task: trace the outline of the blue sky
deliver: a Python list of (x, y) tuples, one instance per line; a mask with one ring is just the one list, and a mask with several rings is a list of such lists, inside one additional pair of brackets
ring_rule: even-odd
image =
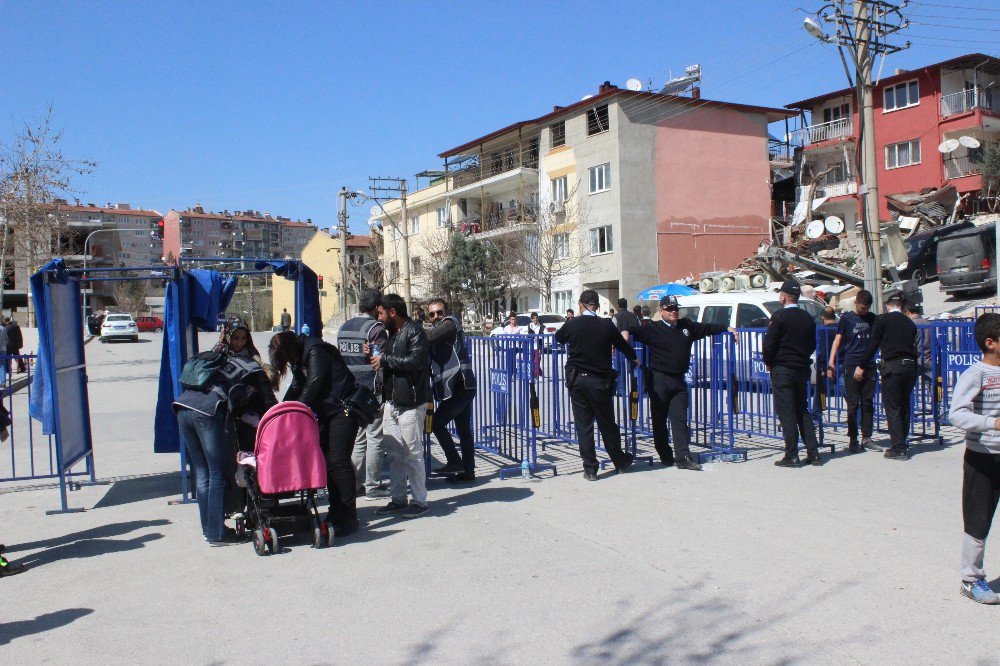
[[(84, 202), (124, 201), (162, 210), (201, 203), (212, 210), (251, 208), (332, 225), (335, 219), (336, 192), (341, 185), (366, 190), (370, 175), (405, 176), (442, 166), (436, 154), (517, 120), (534, 117), (593, 92), (604, 79), (622, 85), (630, 76), (660, 84), (694, 62), (702, 65), (704, 98), (777, 106), (846, 85), (836, 51), (815, 41), (801, 29), (802, 7), (817, 9), (820, 2), (753, 0), (630, 2), (395, 2), (363, 3), (255, 2), (61, 2), (0, 0), (0, 141), (6, 142), (24, 121), (41, 116), (50, 102), (68, 154), (98, 161), (97, 172), (77, 180)], [(964, 9), (913, 3), (908, 11), (922, 24), (906, 30), (915, 46), (886, 60), (884, 71), (914, 67), (970, 52), (998, 52), (1000, 9), (991, 1), (961, 0)], [(363, 231), (368, 205), (350, 208), (352, 228)]]

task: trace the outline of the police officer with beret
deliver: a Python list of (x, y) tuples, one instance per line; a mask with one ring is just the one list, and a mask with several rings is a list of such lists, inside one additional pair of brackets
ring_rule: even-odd
[[(907, 437), (910, 429), (911, 409), (911, 397), (917, 378), (917, 354), (918, 330), (912, 319), (902, 312), (903, 296), (897, 293), (889, 298), (886, 303), (887, 312), (879, 316), (873, 326), (864, 358), (869, 364), (876, 351), (880, 351), (881, 387), (884, 408), (891, 444), (884, 454), (887, 459), (908, 460)], [(855, 380), (864, 381), (865, 366), (859, 366), (855, 373)]]
[[(812, 417), (808, 410), (807, 393), (812, 355), (816, 347), (816, 325), (812, 317), (798, 305), (802, 287), (795, 281), (788, 278), (782, 285), (778, 296), (783, 308), (772, 315), (764, 337), (762, 353), (764, 362), (771, 374), (771, 382), (775, 408), (784, 435), (785, 455), (774, 464), (780, 467), (796, 467), (822, 464)], [(807, 451), (806, 459), (801, 462), (798, 456), (798, 443), (800, 433)]]
[(596, 290), (584, 290), (579, 299), (580, 315), (565, 323), (555, 334), (556, 342), (567, 345), (566, 384), (570, 394), (580, 454), (583, 462), (585, 480), (596, 481), (599, 465), (595, 450), (594, 423), (596, 419), (604, 447), (618, 472), (624, 472), (633, 462), (633, 455), (622, 450), (621, 434), (615, 419), (613, 404), (616, 374), (612, 366), (612, 349), (619, 349), (631, 362), (637, 362), (636, 352), (623, 338), (613, 321), (598, 316), (599, 299)]
[[(692, 344), (698, 340), (729, 331), (736, 338), (736, 330), (722, 324), (700, 323), (680, 317), (678, 300), (673, 296), (664, 296), (660, 301), (661, 321), (647, 325), (637, 324), (628, 329), (632, 338), (645, 344), (650, 350), (650, 366), (652, 381), (650, 392), (651, 414), (654, 444), (661, 461), (665, 466), (697, 471), (703, 468), (691, 458), (689, 446), (690, 433), (687, 421), (689, 397), (685, 375), (690, 368)], [(668, 414), (676, 452), (676, 460), (667, 438), (667, 422)]]

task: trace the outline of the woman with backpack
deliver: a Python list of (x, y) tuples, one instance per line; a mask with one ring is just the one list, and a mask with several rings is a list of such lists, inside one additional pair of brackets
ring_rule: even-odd
[(275, 372), (272, 376), (272, 386), (277, 389), (282, 377), (291, 369), (292, 382), (283, 400), (296, 400), (309, 406), (319, 419), (320, 439), (327, 462), (329, 506), (328, 522), (332, 523), (338, 538), (356, 532), (359, 527), (356, 506), (356, 478), (351, 458), (358, 425), (346, 411), (348, 399), (358, 390), (355, 379), (337, 348), (316, 337), (298, 336), (293, 332), (287, 331), (273, 335), (269, 345), (270, 360)]

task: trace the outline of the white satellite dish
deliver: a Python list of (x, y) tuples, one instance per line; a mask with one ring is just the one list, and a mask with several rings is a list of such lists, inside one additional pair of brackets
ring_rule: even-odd
[(968, 148), (972, 149), (979, 148), (981, 144), (979, 140), (972, 136), (961, 136), (958, 140), (961, 145)]
[(382, 214), (381, 208), (377, 205), (373, 205), (370, 209), (370, 216), (374, 218), (380, 217)]
[(626, 88), (631, 91), (642, 91), (642, 83), (639, 79), (633, 78), (629, 78), (626, 83)]
[(593, 97), (595, 95), (590, 94), (583, 96), (581, 99), (581, 101), (585, 101)]
[(947, 139), (938, 146), (939, 152), (946, 154), (951, 152), (958, 148), (960, 144), (959, 140), (955, 139)]
[(806, 16), (803, 21), (803, 28), (812, 35), (821, 40), (826, 41), (830, 38), (824, 32), (818, 21), (812, 17)]
[(816, 239), (823, 235), (825, 228), (824, 222), (820, 220), (814, 220), (807, 225), (806, 230), (806, 236), (811, 239)]
[(839, 234), (843, 232), (845, 228), (844, 220), (836, 216), (828, 216), (824, 221), (825, 230), (832, 234)]

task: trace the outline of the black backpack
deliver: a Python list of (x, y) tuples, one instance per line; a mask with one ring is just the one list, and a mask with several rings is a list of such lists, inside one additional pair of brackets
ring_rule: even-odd
[(210, 388), (216, 372), (225, 364), (227, 357), (223, 352), (208, 351), (197, 354), (185, 363), (179, 381), (184, 389), (203, 391)]

